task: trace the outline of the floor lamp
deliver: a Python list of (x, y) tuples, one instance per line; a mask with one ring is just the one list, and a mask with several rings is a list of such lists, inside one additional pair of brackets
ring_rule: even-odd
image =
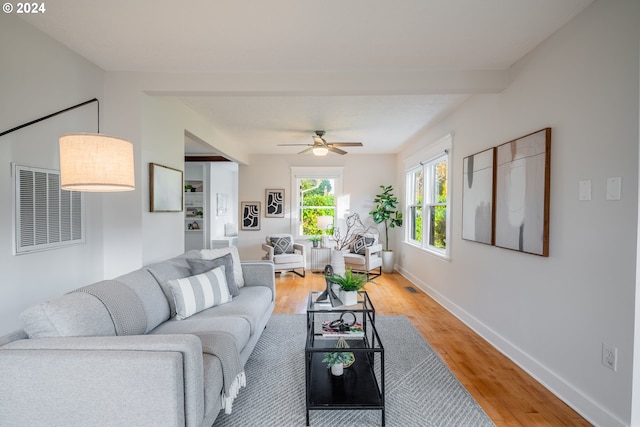
[(93, 192), (109, 192), (130, 191), (135, 189), (134, 158), (132, 143), (123, 139), (106, 135), (100, 133), (99, 100), (95, 98), (29, 122), (0, 133), (0, 137), (7, 134), (50, 118), (95, 102), (97, 106), (97, 133), (76, 133), (63, 135), (59, 138), (60, 160), (60, 177), (62, 190)]

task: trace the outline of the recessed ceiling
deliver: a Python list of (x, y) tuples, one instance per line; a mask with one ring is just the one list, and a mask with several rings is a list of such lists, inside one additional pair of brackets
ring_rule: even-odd
[[(78, 0), (55, 0), (43, 14), (21, 16), (27, 21), (105, 70), (165, 73), (323, 73), (389, 72), (391, 77), (400, 72), (435, 70), (470, 71), (507, 69), (590, 4), (592, 0), (404, 0), (394, 2), (383, 0), (275, 0), (267, 2), (248, 1), (191, 0), (187, 2), (148, 0), (113, 0), (98, 2)], [(365, 146), (351, 151), (365, 153), (394, 153), (412, 136), (457, 106), (470, 92), (452, 90), (445, 93), (401, 90), (382, 93), (338, 93), (322, 96), (291, 92), (286, 79), (282, 79), (272, 93), (221, 95), (176, 93), (190, 107), (208, 118), (226, 135), (253, 153), (290, 153), (296, 150), (276, 145), (281, 143), (310, 142), (313, 130), (324, 129), (328, 141), (361, 141)]]

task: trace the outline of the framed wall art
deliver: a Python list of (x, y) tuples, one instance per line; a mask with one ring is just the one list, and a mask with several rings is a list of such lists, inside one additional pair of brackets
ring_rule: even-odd
[(150, 206), (150, 212), (181, 212), (183, 209), (183, 171), (154, 163), (149, 163), (149, 170)]
[(265, 217), (284, 218), (284, 201), (285, 189), (265, 189)]
[(493, 241), (494, 203), (494, 177), (495, 147), (463, 158), (463, 168), (464, 172), (462, 218), (462, 239), (493, 245)]
[(547, 257), (549, 253), (550, 148), (551, 140), (551, 128), (546, 128), (498, 146), (496, 150), (495, 217), (495, 246)]
[(260, 211), (261, 209), (260, 202), (252, 202), (241, 202), (241, 230), (254, 231), (260, 230)]

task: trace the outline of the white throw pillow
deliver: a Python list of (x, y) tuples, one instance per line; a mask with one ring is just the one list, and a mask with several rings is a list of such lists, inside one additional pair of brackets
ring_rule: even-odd
[(205, 273), (180, 279), (174, 279), (167, 282), (171, 290), (176, 306), (176, 319), (181, 320), (185, 319), (201, 311), (214, 306), (226, 303), (231, 301), (232, 297), (229, 291), (225, 276), (224, 266), (220, 266)]

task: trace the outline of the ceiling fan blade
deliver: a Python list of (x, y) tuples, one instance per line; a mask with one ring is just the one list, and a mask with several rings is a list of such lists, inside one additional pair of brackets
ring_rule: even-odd
[(335, 147), (329, 144), (327, 148), (328, 148), (328, 150), (334, 153), (343, 155), (346, 154), (347, 154), (347, 152), (338, 148)]
[(306, 153), (310, 151), (314, 148), (314, 146), (310, 146), (310, 147), (305, 149), (302, 151), (296, 154), (302, 154)]
[(364, 145), (360, 142), (330, 142), (329, 141), (328, 146), (362, 146)]

